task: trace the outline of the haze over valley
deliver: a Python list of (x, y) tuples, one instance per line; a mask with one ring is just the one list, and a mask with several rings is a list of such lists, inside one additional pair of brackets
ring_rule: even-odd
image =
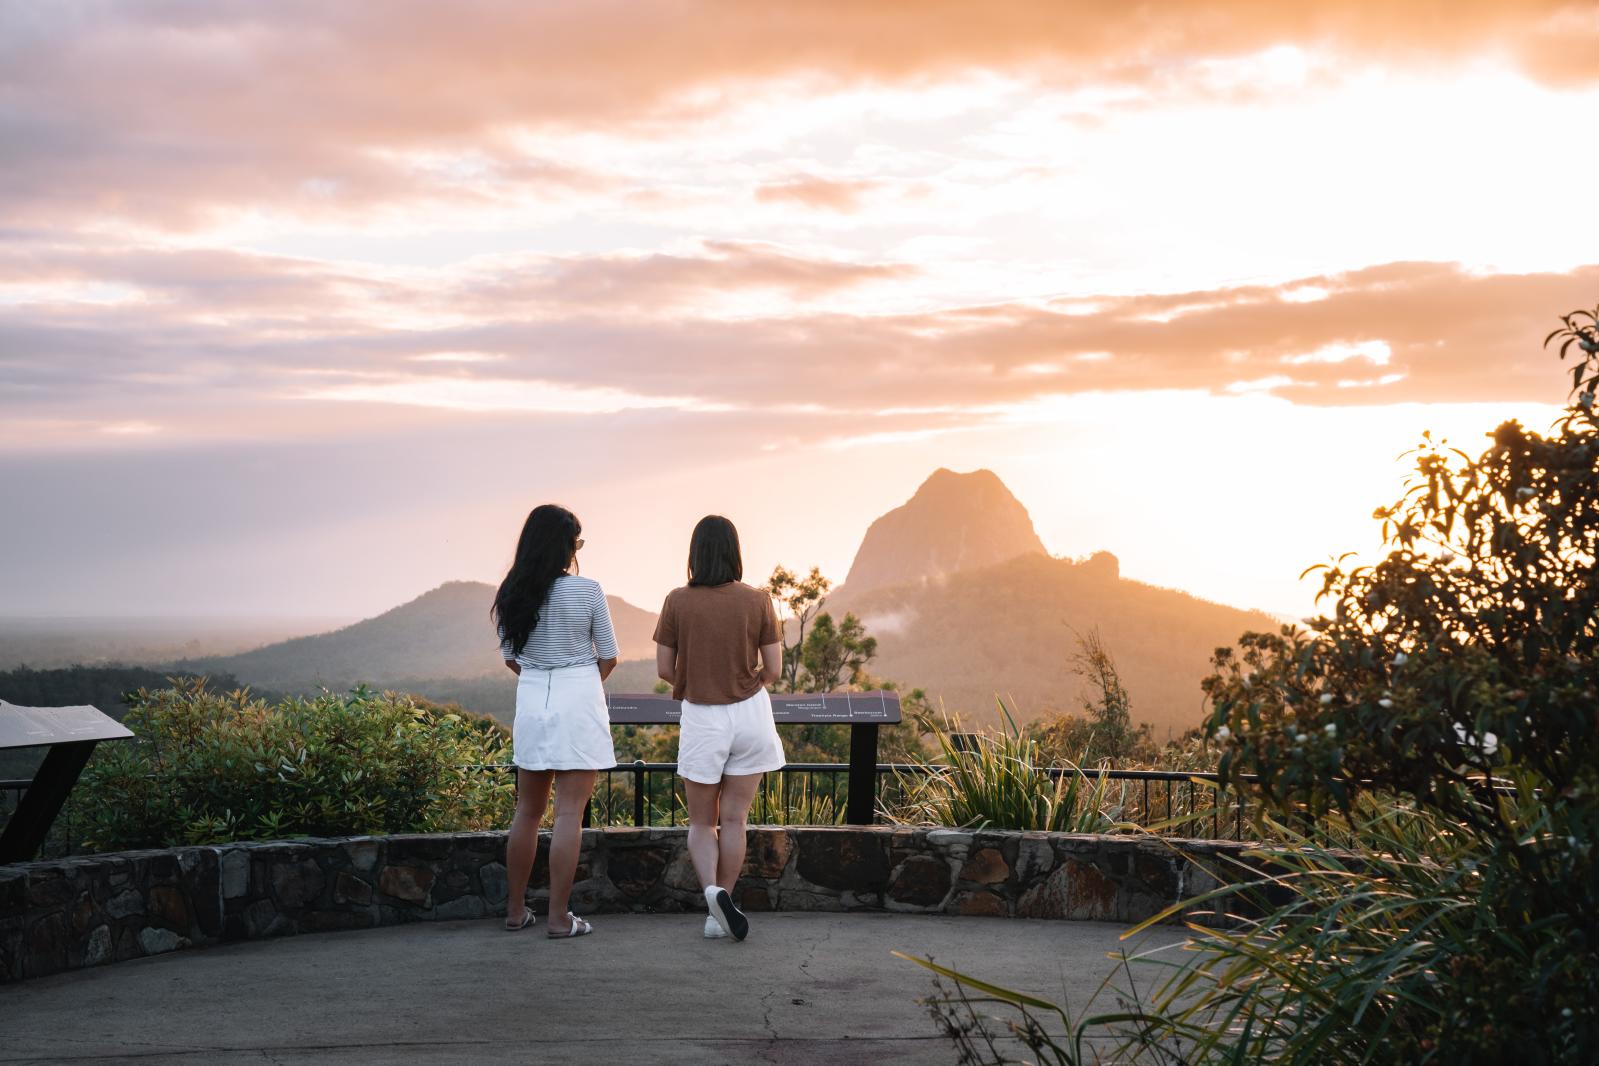
[[(872, 676), (923, 690), (971, 724), (993, 724), (996, 696), (1005, 697), (1022, 720), (1077, 707), (1081, 681), (1070, 666), (1078, 635), (1098, 629), (1123, 672), (1137, 720), (1150, 722), (1160, 738), (1196, 725), (1200, 711), (1198, 683), (1213, 648), (1230, 643), (1246, 629), (1273, 628), (1273, 618), (1122, 578), (1114, 555), (1103, 551), (1077, 561), (1048, 555), (1025, 507), (990, 470), (960, 474), (940, 468), (906, 501), (869, 525), (844, 582), (832, 591), (821, 608), (836, 617), (855, 612), (879, 641)], [(163, 665), (186, 672), (228, 676), (260, 689), (285, 693), (342, 690), (359, 684), (410, 691), (507, 719), (514, 704), (514, 681), (500, 662), (489, 617), (493, 585), (453, 580), (371, 619), (227, 654), (139, 654), (137, 644), (109, 642), (103, 650), (128, 648), (124, 662)], [(653, 611), (613, 596), (608, 597), (622, 661), (609, 686), (616, 691), (649, 691), (654, 685)], [(766, 575), (746, 572), (746, 581), (760, 585)], [(51, 648), (47, 634), (34, 638), (37, 648)], [(29, 665), (64, 665), (43, 658)]]

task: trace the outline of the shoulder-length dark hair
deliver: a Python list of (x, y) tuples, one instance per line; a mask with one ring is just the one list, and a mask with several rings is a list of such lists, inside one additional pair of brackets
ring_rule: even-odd
[(708, 515), (698, 522), (692, 533), (687, 564), (688, 585), (693, 586), (713, 586), (741, 580), (743, 573), (740, 545), (737, 531), (731, 520), (719, 515)]
[(509, 639), (515, 655), (520, 655), (538, 624), (541, 608), (555, 580), (574, 562), (581, 525), (574, 513), (558, 505), (544, 504), (533, 509), (527, 517), (520, 535), (513, 564), (498, 589), (490, 612)]

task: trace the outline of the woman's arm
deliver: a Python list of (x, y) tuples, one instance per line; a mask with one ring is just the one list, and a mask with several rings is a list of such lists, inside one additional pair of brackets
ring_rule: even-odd
[(760, 647), (760, 654), (762, 666), (758, 676), (759, 682), (763, 687), (778, 680), (782, 675), (782, 656), (780, 643), (771, 643)]
[(660, 679), (671, 684), (675, 684), (675, 666), (676, 652), (675, 648), (658, 643), (656, 654), (657, 672)]
[(618, 663), (618, 659), (614, 657), (599, 660), (597, 665), (602, 682), (607, 679)]

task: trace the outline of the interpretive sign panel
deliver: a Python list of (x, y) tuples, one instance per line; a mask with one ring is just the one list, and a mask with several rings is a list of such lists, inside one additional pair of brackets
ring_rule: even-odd
[(0, 700), (0, 749), (131, 738), (133, 734), (118, 722), (92, 706), (52, 707), (44, 708), (19, 706)]
[[(771, 696), (774, 720), (778, 723), (894, 724), (901, 721), (900, 697), (897, 693), (878, 690), (869, 692), (845, 692), (825, 694), (784, 694)], [(657, 694), (613, 694), (608, 697), (611, 724), (676, 724), (682, 719), (681, 704), (669, 696)]]
[(38, 853), (65, 801), (98, 742), (133, 738), (135, 734), (93, 706), (51, 707), (24, 707), (0, 701), (0, 749), (46, 746), (50, 749), (20, 799), (16, 809), (0, 831), (0, 864), (28, 861)]

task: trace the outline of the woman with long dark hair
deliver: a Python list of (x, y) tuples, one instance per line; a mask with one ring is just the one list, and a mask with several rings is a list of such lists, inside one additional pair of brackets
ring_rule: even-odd
[(492, 609), (506, 666), (519, 675), (512, 756), (517, 767), (517, 804), (507, 841), (507, 930), (521, 930), (535, 922), (524, 898), (538, 847), (538, 835), (553, 785), (556, 814), (549, 849), (549, 913), (547, 933), (552, 939), (590, 934), (593, 926), (567, 910), (580, 849), (582, 818), (598, 772), (616, 764), (602, 682), (616, 665), (618, 654), (605, 594), (597, 582), (576, 575), (576, 554), (583, 545), (579, 520), (567, 509), (547, 503), (532, 510), (523, 526), (512, 567), (497, 591)]
[(745, 859), (747, 815), (764, 773), (781, 768), (787, 761), (765, 685), (778, 679), (781, 669), (780, 638), (772, 602), (766, 593), (743, 583), (741, 553), (736, 527), (722, 515), (703, 517), (692, 533), (688, 561), (688, 584), (667, 595), (655, 633), (659, 677), (673, 685), (673, 696), (683, 702), (678, 762), (689, 815), (688, 849), (708, 904), (704, 936), (745, 939), (750, 925), (731, 897)]

